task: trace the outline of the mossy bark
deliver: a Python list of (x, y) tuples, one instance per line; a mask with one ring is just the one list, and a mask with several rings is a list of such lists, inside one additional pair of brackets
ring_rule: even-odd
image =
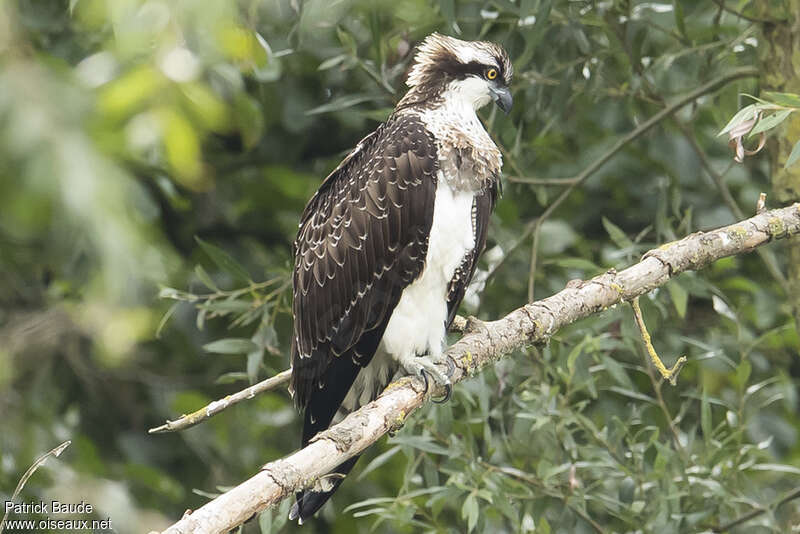
[[(800, 95), (800, 0), (785, 0), (781, 2), (755, 2), (759, 18), (765, 21), (761, 23), (763, 40), (760, 44), (760, 61), (763, 74), (762, 83), (765, 90), (795, 93)], [(768, 145), (772, 171), (771, 176), (773, 201), (784, 205), (800, 200), (800, 165), (796, 164), (786, 170), (784, 166), (795, 143), (800, 142), (800, 114), (792, 114), (785, 124), (784, 130), (778, 135), (772, 136)], [(797, 325), (800, 330), (800, 240), (793, 239), (786, 242), (788, 254), (787, 276), (790, 290), (789, 296)]]

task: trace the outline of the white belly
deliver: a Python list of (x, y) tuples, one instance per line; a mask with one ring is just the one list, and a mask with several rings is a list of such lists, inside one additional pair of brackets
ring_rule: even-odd
[(463, 257), (475, 247), (472, 219), (473, 192), (454, 192), (440, 174), (436, 192), (432, 225), (424, 269), (419, 277), (406, 288), (392, 314), (379, 347), (370, 364), (360, 371), (343, 404), (344, 412), (340, 412), (334, 422), (347, 413), (373, 400), (388, 382), (397, 369), (396, 359), (402, 356), (431, 355), (441, 355), (446, 341), (447, 296), (450, 282)]
[(454, 192), (441, 176), (438, 182), (434, 207), (434, 213), (425, 266), (421, 274), (404, 292), (389, 321), (381, 343), (381, 349), (392, 356), (409, 355), (440, 354), (445, 344), (445, 323), (447, 315), (447, 300), (448, 286), (465, 255), (475, 247), (472, 223), (472, 208), (474, 192)]

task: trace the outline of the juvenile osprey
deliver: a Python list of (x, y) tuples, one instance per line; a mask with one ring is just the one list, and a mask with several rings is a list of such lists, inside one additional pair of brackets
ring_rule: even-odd
[[(291, 387), (297, 406), (304, 411), (303, 447), (320, 431), (377, 397), (398, 370), (432, 379), (450, 389), (449, 378), (436, 367), (442, 361), (447, 332), (485, 245), (488, 223), (498, 194), (501, 154), (475, 113), (493, 99), (505, 113), (511, 106), (512, 65), (504, 48), (490, 42), (468, 42), (433, 33), (420, 45), (407, 80), (409, 89), (387, 121), (363, 139), (327, 178), (305, 208), (294, 245), (293, 304), (294, 326)], [(339, 465), (327, 487), (299, 492), (289, 518), (304, 521), (325, 503), (357, 461), (355, 457)]]

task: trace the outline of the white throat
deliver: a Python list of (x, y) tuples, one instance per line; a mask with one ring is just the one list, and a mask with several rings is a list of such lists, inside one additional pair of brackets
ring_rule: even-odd
[(443, 98), (446, 103), (458, 103), (468, 106), (472, 108), (473, 113), (490, 102), (491, 99), (487, 82), (474, 76), (470, 76), (464, 79), (452, 81), (447, 87), (443, 94)]
[(497, 149), (477, 115), (476, 110), (491, 101), (485, 81), (475, 78), (468, 79), (451, 82), (443, 94), (439, 105), (431, 108), (420, 110), (419, 115), (426, 127), (439, 141), (451, 146), (472, 146), (478, 148), (483, 147)]

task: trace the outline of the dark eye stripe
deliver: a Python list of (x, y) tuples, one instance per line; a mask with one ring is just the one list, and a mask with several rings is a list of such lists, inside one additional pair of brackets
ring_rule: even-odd
[(498, 79), (505, 80), (505, 76), (504, 69), (495, 65), (489, 65), (474, 61), (466, 64), (459, 62), (453, 55), (448, 55), (439, 58), (436, 64), (437, 69), (451, 75), (455, 78), (464, 78), (469, 75), (484, 77), (488, 69), (495, 69), (499, 75), (493, 79)]

